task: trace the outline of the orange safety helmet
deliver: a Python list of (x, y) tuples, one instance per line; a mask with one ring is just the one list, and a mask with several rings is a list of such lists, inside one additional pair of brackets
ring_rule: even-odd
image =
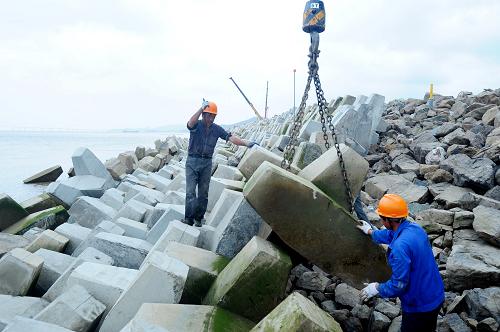
[(382, 217), (391, 218), (405, 218), (408, 216), (409, 212), (408, 206), (405, 200), (401, 196), (394, 194), (386, 194), (380, 199), (378, 207), (376, 212)]
[(209, 101), (208, 103), (208, 107), (206, 107), (203, 111), (203, 113), (210, 113), (216, 115), (217, 115), (217, 105), (213, 102)]

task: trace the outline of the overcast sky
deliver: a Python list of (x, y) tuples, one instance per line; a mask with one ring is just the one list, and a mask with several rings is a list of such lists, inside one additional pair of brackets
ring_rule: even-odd
[[(304, 0), (258, 0), (246, 1), (212, 0), (40, 0), (3, 1), (0, 12), (0, 128), (59, 128), (92, 129), (152, 127), (184, 123), (199, 106), (203, 97), (216, 102), (219, 108), (217, 122), (227, 124), (246, 119), (254, 115), (228, 77), (234, 78), (260, 112), (264, 109), (266, 81), (269, 80), (269, 106), (271, 115), (287, 111), (293, 104), (293, 68), (297, 69), (296, 80), (297, 104), (305, 86), (309, 36), (301, 30)], [(320, 75), (327, 100), (345, 94), (384, 94), (387, 100), (403, 97), (422, 97), (432, 81), (438, 94), (456, 95), (461, 89), (478, 93), (484, 88), (500, 88), (500, 0), (326, 0), (326, 31), (321, 34)]]

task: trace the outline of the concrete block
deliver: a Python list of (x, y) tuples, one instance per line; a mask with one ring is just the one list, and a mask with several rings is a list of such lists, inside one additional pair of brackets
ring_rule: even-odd
[(244, 156), (239, 163), (238, 168), (243, 175), (248, 179), (249, 179), (261, 164), (265, 161), (267, 161), (275, 165), (280, 166), (283, 158), (259, 146), (255, 146), (250, 149), (248, 149)]
[(75, 249), (90, 235), (91, 229), (81, 226), (77, 224), (64, 223), (56, 228), (54, 231), (59, 234), (63, 236), (69, 240), (68, 244), (67, 244), (64, 252), (68, 254), (72, 254)]
[(182, 294), (181, 303), (188, 304), (200, 304), (214, 281), (218, 275), (224, 268), (229, 263), (229, 259), (207, 250), (201, 249), (196, 247), (175, 242), (169, 242), (164, 252), (170, 257), (177, 259), (185, 264), (189, 267), (189, 272), (187, 276), (187, 280)]
[(312, 133), (317, 132), (322, 130), (322, 126), (320, 122), (311, 119), (304, 123), (301, 129), (298, 137), (307, 141), (310, 137)]
[(154, 244), (165, 231), (171, 221), (176, 220), (181, 220), (184, 216), (184, 206), (178, 205), (171, 205), (163, 214), (157, 222), (153, 226), (147, 225), (151, 228), (147, 235), (146, 239), (149, 243)]
[(0, 258), (5, 254), (15, 248), (22, 248), (26, 247), (31, 242), (22, 236), (14, 235), (6, 233), (1, 233), (0, 231)]
[(26, 250), (32, 253), (36, 251), (41, 248), (54, 251), (61, 252), (64, 250), (65, 246), (69, 243), (69, 239), (51, 230), (45, 230), (29, 245), (26, 248)]
[(255, 326), (251, 331), (299, 331), (308, 330), (306, 331), (342, 332), (341, 326), (336, 322), (334, 318), (324, 311), (314, 303), (299, 293), (295, 292), (290, 295), (282, 302), (270, 313)]
[(203, 226), (197, 229), (200, 231), (200, 235), (198, 239), (198, 243), (197, 246), (202, 249), (211, 250), (211, 247), (216, 229), (214, 227), (207, 225), (201, 225)]
[(23, 249), (15, 248), (0, 259), (0, 294), (11, 295), (17, 296), (18, 295), (26, 295), (36, 280), (41, 270), (43, 263), (43, 259)]
[(61, 253), (50, 250), (44, 249), (42, 248), (33, 253), (44, 261), (36, 285), (36, 291), (40, 294), (44, 294), (56, 281), (67, 269), (74, 262), (75, 258)]
[(69, 223), (77, 223), (84, 227), (91, 228), (95, 228), (101, 221), (106, 220), (110, 220), (116, 215), (116, 211), (112, 208), (98, 199), (90, 197), (81, 197), (73, 204), (68, 212), (70, 215)]
[(90, 175), (105, 179), (107, 184), (108, 188), (115, 187), (115, 183), (110, 174), (102, 162), (87, 148), (82, 147), (75, 150), (72, 156), (72, 160), (75, 173), (77, 176), (84, 175)]
[(106, 190), (110, 188), (107, 184), (106, 180), (92, 175), (84, 175), (82, 176), (76, 176), (56, 182), (52, 183), (47, 187), (46, 192), (53, 195), (63, 202), (70, 207), (80, 196), (87, 196), (99, 198), (103, 195)]
[(66, 286), (66, 282), (69, 277), (74, 270), (79, 266), (85, 262), (89, 262), (107, 265), (112, 265), (114, 262), (112, 258), (108, 256), (94, 248), (90, 247), (82, 252), (73, 262), (61, 275), (52, 285), (43, 296), (43, 298), (49, 301), (53, 301), (64, 292)]
[(163, 253), (155, 252), (150, 257), (149, 261), (141, 269), (136, 277), (122, 294), (105, 318), (100, 328), (101, 331), (111, 332), (120, 331), (135, 315), (143, 303), (179, 303), (188, 274), (189, 269), (185, 264), (178, 260), (170, 257)]
[(125, 203), (121, 210), (120, 209), (114, 218), (116, 220), (121, 217), (141, 222), (145, 215), (149, 208), (154, 209), (148, 205), (138, 201), (133, 198)]
[(67, 280), (65, 291), (76, 285), (79, 285), (85, 288), (92, 296), (105, 305), (106, 305), (107, 311), (114, 305), (120, 296), (129, 286), (138, 274), (138, 270), (124, 268), (88, 262), (84, 262), (73, 271)]
[(213, 177), (237, 181), (242, 181), (243, 179), (243, 175), (236, 167), (224, 165), (219, 165), (213, 175)]
[[(349, 199), (345, 191), (345, 187), (339, 159), (335, 148), (327, 151), (316, 160), (302, 170), (298, 175), (311, 182), (322, 190), (328, 196), (334, 200), (346, 209), (350, 210), (350, 204)], [(355, 198), (361, 189), (365, 178), (368, 172), (369, 166), (367, 161), (353, 150), (345, 145), (341, 143), (340, 148), (343, 158), (353, 198)]]
[[(20, 296), (0, 295), (0, 322), (5, 322), (7, 326), (16, 316), (20, 316), (28, 318), (32, 318), (46, 307), (49, 303), (48, 301), (35, 297)], [(0, 325), (0, 331), (2, 330), (1, 323)]]
[(302, 169), (306, 167), (314, 161), (320, 157), (323, 152), (321, 146), (317, 144), (309, 142), (301, 142), (296, 149), (292, 163), (292, 167), (298, 169)]
[(100, 199), (101, 201), (117, 211), (120, 210), (124, 203), (124, 197), (125, 193), (115, 188), (111, 188), (107, 190), (106, 190), (103, 195)]
[(244, 195), (247, 200), (262, 218), (283, 241), (310, 261), (332, 275), (337, 275), (345, 281), (349, 281), (357, 287), (362, 287), (364, 282), (388, 280), (390, 274), (390, 269), (387, 265), (384, 249), (371, 241), (366, 241), (366, 236), (356, 228), (357, 220), (339, 204), (324, 194), (322, 190), (303, 178), (290, 173), (276, 166), (266, 162), (257, 171), (245, 186)]
[(24, 208), (8, 195), (4, 194), (0, 194), (0, 231), (4, 230), (21, 219), (29, 215), (29, 214)]
[(206, 224), (216, 228), (220, 222), (234, 203), (238, 200), (241, 195), (241, 192), (236, 191), (228, 189), (224, 189), (217, 200), (211, 212), (206, 221)]
[(83, 242), (84, 247), (93, 247), (113, 258), (114, 264), (119, 267), (124, 267), (134, 269), (138, 269), (144, 259), (152, 247), (151, 244), (143, 240), (109, 233), (101, 232)]
[(292, 265), (289, 257), (266, 240), (254, 237), (233, 259), (219, 274), (216, 280), (211, 287), (203, 302), (204, 304), (215, 305), (229, 309), (234, 313), (254, 321), (259, 321), (278, 305), (283, 297), (289, 273)]
[(124, 235), (126, 236), (133, 237), (139, 239), (145, 239), (147, 235), (148, 231), (147, 225), (137, 221), (121, 217), (114, 222), (125, 231)]
[(93, 330), (106, 308), (104, 304), (100, 302), (90, 295), (84, 287), (77, 285), (70, 288), (57, 298), (43, 310), (33, 318), (34, 319), (66, 328), (72, 331), (85, 332)]
[(172, 180), (169, 180), (162, 176), (155, 173), (149, 173), (147, 177), (147, 181), (155, 185), (156, 189), (164, 193), (165, 193), (169, 190), (168, 187)]
[(165, 194), (160, 191), (145, 187), (144, 186), (136, 184), (132, 186), (126, 194), (124, 200), (124, 202), (126, 202), (133, 198), (138, 194), (142, 194), (143, 196), (148, 198), (149, 202), (150, 201), (162, 202), (165, 199), (164, 195)]
[(171, 183), (167, 186), (166, 190), (175, 191), (180, 191), (185, 192), (186, 184), (185, 172), (183, 169), (183, 173), (179, 173), (176, 175), (174, 175), (174, 178)]
[(255, 324), (251, 321), (215, 306), (203, 306), (172, 304), (144, 303), (140, 308), (134, 317), (124, 328), (121, 332), (157, 331), (159, 332), (172, 331), (181, 332), (204, 331), (208, 332), (225, 331), (232, 331), (245, 332), (250, 330)]
[(3, 230), (4, 233), (15, 234), (23, 234), (32, 228), (37, 227), (44, 229), (53, 229), (57, 227), (63, 223), (67, 221), (69, 216), (66, 210), (63, 206), (59, 205), (59, 206), (52, 208), (33, 213), (23, 218), (9, 227)]
[(236, 191), (242, 191), (245, 183), (242, 181), (236, 181), (216, 178), (212, 177), (210, 183), (208, 198), (207, 211), (210, 212), (214, 207), (216, 203), (225, 189), (228, 189)]
[(165, 199), (162, 203), (168, 204), (181, 205), (185, 205), (186, 196), (186, 192), (176, 191), (167, 191), (165, 194)]
[(72, 332), (71, 330), (52, 324), (28, 318), (17, 316), (12, 321), (9, 325), (8, 324), (2, 332), (25, 332), (29, 331), (44, 332)]

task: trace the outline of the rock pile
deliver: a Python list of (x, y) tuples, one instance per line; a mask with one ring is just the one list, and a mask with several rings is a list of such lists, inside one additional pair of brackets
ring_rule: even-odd
[[(291, 112), (231, 129), (241, 137), (261, 144), (249, 150), (220, 142), (215, 151), (206, 220), (200, 229), (180, 222), (184, 214), (187, 141), (173, 136), (156, 142), (154, 150), (138, 147), (102, 164), (88, 148), (78, 148), (73, 155), (74, 176), (48, 186), (47, 193), (19, 204), (6, 195), (0, 196), (0, 331), (143, 331), (147, 330), (194, 331), (296, 331), (302, 329), (320, 331), (398, 331), (402, 320), (399, 299), (376, 299), (364, 304), (359, 302), (359, 290), (364, 282), (385, 281), (390, 275), (383, 247), (375, 245), (355, 227), (356, 218), (349, 213), (350, 202), (345, 193), (337, 152), (324, 146), (320, 113), (315, 105), (305, 110), (290, 173), (280, 168), (285, 148), (290, 139), (294, 116)], [(456, 97), (434, 96), (433, 107), (429, 107), (428, 98), (391, 101), (387, 105), (382, 95), (336, 98), (328, 106), (347, 168), (347, 175), (354, 195), (359, 194), (368, 217), (376, 224), (378, 220), (373, 208), (386, 192), (401, 194), (410, 204), (410, 219), (419, 223), (426, 230), (446, 286), (446, 300), (439, 318), (439, 331), (498, 331), (500, 316), (500, 116), (500, 90), (488, 90), (475, 96), (464, 92)]]

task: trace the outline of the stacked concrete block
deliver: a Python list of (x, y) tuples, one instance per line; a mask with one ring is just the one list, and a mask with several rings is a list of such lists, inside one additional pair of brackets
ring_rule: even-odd
[(53, 208), (48, 209), (33, 213), (25, 217), (3, 230), (4, 233), (17, 234), (23, 234), (32, 228), (37, 227), (45, 229), (52, 229), (57, 227), (63, 223), (67, 221), (69, 216), (66, 210), (63, 206), (60, 205)]
[(121, 332), (156, 331), (172, 331), (181, 332), (204, 331), (208, 332), (225, 331), (229, 331), (248, 332), (255, 324), (249, 320), (234, 314), (229, 311), (213, 306), (202, 306), (174, 304), (145, 303), (140, 308), (132, 320), (123, 328)]
[(71, 223), (76, 223), (84, 227), (93, 228), (98, 225), (101, 221), (106, 220), (110, 220), (116, 215), (116, 211), (112, 208), (98, 199), (90, 197), (80, 197), (71, 207), (69, 211), (70, 217), (71, 218), (67, 221)]
[(345, 209), (341, 205), (324, 194), (321, 189), (303, 178), (290, 173), (276, 166), (266, 162), (259, 167), (245, 187), (244, 194), (246, 199), (263, 219), (279, 236), (286, 243), (310, 261), (333, 275), (337, 275), (361, 288), (364, 282), (373, 281), (383, 281), (389, 279), (390, 273), (383, 248), (366, 239), (365, 235), (356, 228), (357, 220)]
[(56, 228), (54, 231), (68, 239), (69, 242), (67, 244), (64, 252), (68, 254), (72, 254), (77, 247), (90, 235), (91, 229), (81, 226), (77, 224), (64, 223)]
[(89, 175), (98, 177), (106, 180), (106, 184), (108, 188), (115, 187), (115, 183), (108, 171), (101, 161), (87, 148), (79, 148), (72, 154), (72, 161), (74, 169), (76, 176)]
[(84, 287), (77, 285), (70, 288), (57, 298), (43, 310), (33, 318), (34, 319), (66, 328), (71, 331), (84, 332), (91, 331), (96, 325), (106, 308), (104, 304), (100, 302), (90, 295)]
[(92, 237), (90, 237), (82, 244), (84, 248), (91, 247), (95, 248), (109, 256), (112, 257), (116, 266), (134, 269), (138, 269), (144, 259), (147, 255), (151, 248), (151, 244), (143, 240), (109, 233), (101, 232)]
[(225, 308), (237, 314), (254, 321), (259, 321), (278, 305), (284, 296), (285, 289), (291, 266), (291, 260), (287, 255), (275, 247), (271, 243), (257, 237), (254, 237), (233, 259), (220, 273), (203, 301), (204, 304), (215, 305)]
[(146, 178), (145, 181), (149, 182), (155, 185), (156, 190), (158, 190), (165, 193), (167, 191), (171, 181), (162, 176), (155, 173), (149, 173)]
[(124, 204), (122, 208), (118, 211), (114, 217), (114, 221), (121, 217), (137, 221), (142, 222), (148, 210), (153, 210), (153, 207), (147, 204), (141, 202), (134, 199), (131, 199)]
[(236, 167), (224, 165), (219, 165), (212, 177), (219, 178), (230, 180), (239, 181), (243, 180), (243, 175)]
[(120, 296), (129, 286), (138, 274), (138, 270), (124, 268), (88, 262), (84, 262), (72, 272), (66, 282), (65, 291), (76, 285), (79, 285), (85, 288), (92, 296), (105, 305), (108, 310), (114, 305)]
[(321, 123), (312, 119), (306, 122), (305, 122), (301, 129), (299, 134), (299, 138), (306, 140), (310, 140), (309, 139), (312, 133), (319, 131), (321, 131)]
[(252, 329), (253, 332), (260, 331), (296, 331), (341, 332), (341, 326), (326, 312), (321, 309), (314, 303), (299, 293), (295, 292), (290, 295)]
[(133, 220), (121, 217), (116, 220), (114, 222), (126, 232), (123, 235), (139, 239), (145, 239), (147, 235), (148, 231), (147, 225), (143, 223)]
[(120, 331), (135, 315), (143, 303), (179, 303), (188, 274), (188, 266), (176, 259), (170, 257), (163, 253), (155, 252), (149, 257), (149, 260), (141, 269), (136, 277), (122, 294), (106, 316), (100, 328), (101, 331), (114, 332)]
[(165, 199), (162, 203), (166, 204), (185, 205), (186, 196), (186, 192), (176, 191), (170, 191), (170, 190), (165, 193)]
[[(136, 197), (136, 195), (141, 194), (150, 201), (155, 202), (162, 202), (165, 198), (163, 193), (160, 191), (145, 187), (141, 185), (135, 184), (128, 188), (129, 189), (125, 195), (124, 202), (126, 202), (131, 199)], [(135, 199), (138, 200), (140, 199)]]
[(148, 224), (148, 227), (150, 227), (150, 230), (147, 235), (146, 239), (149, 243), (154, 244), (159, 238), (167, 228), (170, 222), (174, 220), (180, 220), (184, 218), (184, 206), (180, 205), (170, 205), (169, 207), (157, 221), (152, 225)]
[(33, 319), (16, 316), (5, 328), (2, 332), (25, 332), (29, 331), (46, 332), (72, 332), (71, 330), (52, 324), (40, 321)]
[(0, 294), (11, 295), (26, 295), (37, 279), (43, 264), (43, 259), (23, 249), (15, 248), (0, 259)]
[(175, 176), (171, 183), (170, 183), (166, 189), (172, 191), (180, 191), (185, 192), (186, 185), (186, 181), (185, 174), (183, 173), (179, 174), (173, 176)]
[(184, 209), (183, 205), (176, 205), (161, 203), (159, 203), (154, 206), (152, 210), (148, 210), (145, 215), (142, 223), (147, 224), (148, 228), (152, 228), (157, 221), (162, 217), (165, 212), (173, 206), (176, 206), (178, 211), (183, 211)]
[(242, 191), (244, 186), (244, 181), (238, 181), (223, 179), (216, 178), (212, 177), (210, 181), (210, 184), (208, 196), (207, 211), (211, 212), (216, 203), (225, 189), (228, 189), (236, 191)]
[(250, 149), (248, 149), (244, 156), (239, 163), (238, 168), (245, 178), (249, 179), (261, 164), (265, 161), (267, 161), (277, 166), (281, 165), (282, 159), (281, 157), (259, 146), (255, 146)]
[(0, 231), (4, 230), (18, 221), (23, 218), (29, 215), (28, 211), (27, 211), (13, 199), (8, 195), (4, 194), (0, 194)]
[(206, 221), (206, 224), (213, 227), (217, 227), (229, 210), (239, 198), (242, 194), (240, 192), (228, 189), (224, 189), (221, 194), (214, 206), (209, 216)]
[(321, 156), (322, 152), (323, 152), (321, 146), (317, 144), (308, 142), (301, 142), (295, 152), (294, 157), (292, 161), (292, 167), (298, 169), (302, 169), (308, 166), (312, 162)]
[(229, 262), (229, 259), (214, 253), (210, 251), (187, 245), (175, 242), (169, 242), (164, 252), (170, 257), (177, 259), (185, 264), (189, 267), (189, 272), (180, 303), (189, 304), (200, 304), (212, 284), (219, 274)]
[(0, 295), (0, 330), (2, 330), (2, 322), (7, 326), (16, 316), (20, 316), (28, 318), (32, 318), (46, 307), (49, 303), (48, 301), (35, 297), (22, 296)]
[(91, 247), (84, 250), (73, 262), (61, 275), (52, 285), (43, 296), (43, 298), (49, 301), (53, 301), (64, 292), (68, 278), (76, 268), (85, 262), (90, 262), (100, 264), (108, 265), (112, 265), (114, 262), (112, 258), (94, 248)]
[(106, 190), (106, 191), (100, 199), (101, 201), (117, 211), (120, 210), (124, 203), (124, 197), (125, 193), (115, 188), (113, 188)]
[(70, 207), (80, 196), (88, 196), (98, 198), (102, 196), (108, 188), (106, 179), (90, 175), (84, 175), (82, 176), (77, 176), (62, 180), (61, 182), (56, 182), (52, 183), (46, 188), (46, 192), (53, 195)]
[(56, 281), (68, 268), (74, 262), (75, 258), (61, 253), (50, 250), (44, 249), (40, 249), (33, 253), (39, 257), (43, 259), (43, 264), (36, 285), (36, 289), (38, 293), (43, 294), (53, 285)]
[(69, 239), (51, 230), (45, 230), (29, 245), (26, 248), (26, 250), (33, 253), (34, 252), (41, 248), (58, 252), (62, 252), (67, 244), (69, 243)]

